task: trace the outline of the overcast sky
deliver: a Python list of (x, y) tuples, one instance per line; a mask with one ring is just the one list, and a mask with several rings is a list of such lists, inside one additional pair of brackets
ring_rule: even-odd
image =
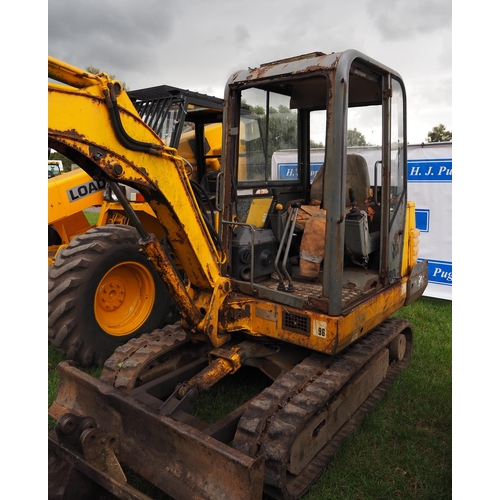
[(93, 66), (121, 80), (131, 89), (167, 84), (221, 97), (227, 80), (234, 71), (276, 60), (315, 51), (327, 53), (356, 49), (397, 71), (404, 78), (408, 100), (408, 139), (411, 144), (426, 141), (427, 133), (442, 122), (448, 130), (452, 130), (452, 0), (352, 0), (346, 1), (302, 0), (254, 0), (250, 1), (206, 0), (88, 0), (81, 2), (70, 0), (48, 0), (48, 54), (80, 68)]

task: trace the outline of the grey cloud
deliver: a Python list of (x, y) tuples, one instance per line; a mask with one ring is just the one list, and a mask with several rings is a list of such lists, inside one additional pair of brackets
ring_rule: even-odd
[(135, 71), (147, 69), (158, 57), (157, 49), (172, 36), (173, 15), (167, 2), (152, 0), (141, 2), (126, 1), (117, 2), (89, 0), (80, 3), (58, 0), (49, 0), (48, 24), (49, 34), (49, 54), (81, 67), (92, 65), (106, 72), (115, 74), (119, 78), (127, 80), (127, 71), (131, 66)]
[(368, 6), (368, 10), (372, 15), (373, 22), (383, 39), (397, 41), (415, 37), (417, 35), (422, 34), (431, 33), (439, 29), (447, 28), (451, 29), (452, 15), (452, 4), (451, 0), (425, 0), (421, 1), (389, 0), (382, 2), (375, 0), (371, 0)]
[(298, 0), (253, 0), (251, 4), (240, 1), (214, 0), (210, 2), (203, 0), (88, 0), (82, 3), (71, 0), (48, 0), (48, 44), (49, 54), (81, 68), (92, 65), (125, 82), (132, 89), (167, 84), (222, 96), (225, 83), (234, 71), (268, 62), (315, 51), (332, 52), (351, 48), (359, 50), (399, 72), (406, 81), (410, 114), (408, 121), (414, 131), (417, 126), (426, 132), (436, 125), (434, 116), (427, 118), (422, 108), (426, 106), (431, 110), (443, 109), (439, 121), (451, 123), (451, 109), (440, 107), (444, 96), (451, 95), (451, 0), (352, 0), (348, 2), (316, 0), (305, 2)]
[(249, 31), (247, 27), (241, 24), (239, 24), (234, 28), (235, 38), (235, 42), (238, 43), (246, 43), (249, 39), (250, 41), (250, 35)]

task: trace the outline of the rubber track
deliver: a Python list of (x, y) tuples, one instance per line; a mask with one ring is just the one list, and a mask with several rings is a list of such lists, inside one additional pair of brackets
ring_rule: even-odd
[(116, 349), (112, 355), (107, 359), (104, 365), (100, 380), (123, 390), (129, 390), (134, 388), (136, 379), (142, 370), (159, 356), (176, 349), (189, 341), (188, 335), (182, 328), (179, 323), (176, 323), (132, 339)]
[[(363, 418), (385, 394), (396, 378), (409, 363), (412, 348), (410, 323), (405, 320), (392, 319), (375, 329), (369, 335), (334, 358), (313, 354), (281, 378), (277, 380), (254, 399), (240, 420), (233, 444), (235, 448), (253, 457), (260, 455), (265, 458), (265, 492), (273, 498), (290, 500), (301, 498), (318, 478), (349, 435), (359, 427)], [(291, 448), (302, 427), (314, 414), (323, 409), (340, 390), (366, 363), (370, 359), (400, 333), (405, 330), (408, 332), (406, 351), (403, 361), (390, 364), (386, 377), (344, 425), (313, 459), (297, 477), (287, 473), (288, 460)]]

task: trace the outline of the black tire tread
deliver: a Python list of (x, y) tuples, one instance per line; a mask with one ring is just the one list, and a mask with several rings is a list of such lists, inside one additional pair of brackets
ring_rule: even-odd
[[(121, 249), (129, 249), (135, 247), (139, 250), (139, 235), (136, 229), (131, 226), (116, 224), (92, 228), (85, 233), (74, 238), (67, 247), (61, 249), (57, 255), (54, 263), (49, 267), (48, 276), (48, 336), (51, 344), (68, 359), (72, 359), (83, 366), (97, 365), (101, 367), (112, 352), (99, 352), (85, 334), (85, 329), (81, 312), (78, 312), (78, 305), (82, 300), (83, 286), (91, 279), (89, 269), (96, 266), (96, 262)], [(123, 337), (123, 343), (127, 341), (132, 337), (144, 333), (146, 330), (139, 330), (132, 336)], [(157, 324), (151, 330), (162, 325)]]

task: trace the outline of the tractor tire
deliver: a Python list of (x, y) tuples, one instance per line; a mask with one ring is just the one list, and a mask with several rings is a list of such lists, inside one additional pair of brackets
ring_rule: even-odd
[(62, 245), (62, 240), (60, 236), (57, 232), (55, 228), (49, 224), (48, 229), (48, 246), (58, 245)]
[(49, 269), (48, 288), (48, 333), (50, 343), (68, 359), (74, 360), (82, 366), (102, 366), (115, 349), (135, 337), (162, 327), (173, 318), (174, 302), (154, 267), (140, 251), (139, 235), (136, 229), (130, 226), (117, 224), (96, 227), (74, 238), (66, 248), (62, 249)]

